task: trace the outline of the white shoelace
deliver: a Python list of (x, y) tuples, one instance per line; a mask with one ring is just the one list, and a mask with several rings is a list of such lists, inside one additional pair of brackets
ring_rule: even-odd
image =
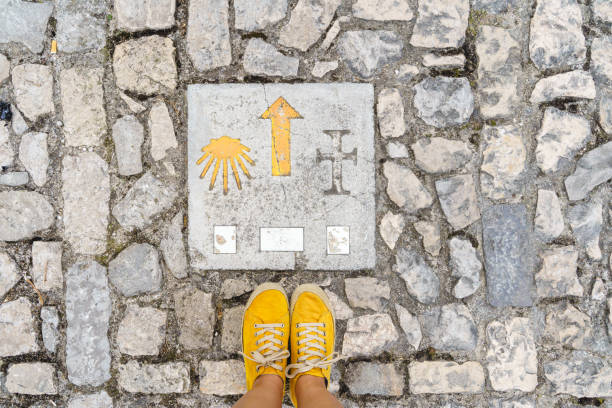
[(298, 341), (298, 363), (290, 364), (286, 367), (286, 374), (287, 378), (292, 378), (301, 373), (304, 373), (314, 368), (318, 368), (325, 369), (332, 365), (333, 363), (342, 359), (339, 353), (334, 352), (328, 355), (325, 354), (327, 350), (325, 346), (325, 330), (325, 323), (301, 323), (297, 324), (297, 329), (303, 329), (297, 331)]
[(260, 347), (256, 350), (251, 352), (250, 356), (240, 352), (243, 357), (258, 364), (255, 369), (258, 371), (263, 367), (271, 367), (278, 370), (282, 370), (282, 366), (275, 362), (291, 356), (287, 348), (281, 349), (282, 341), (274, 335), (282, 336), (283, 332), (277, 329), (286, 327), (281, 323), (272, 323), (270, 324), (254, 324), (254, 328), (262, 330), (255, 332), (255, 337), (264, 336), (256, 340), (255, 345)]

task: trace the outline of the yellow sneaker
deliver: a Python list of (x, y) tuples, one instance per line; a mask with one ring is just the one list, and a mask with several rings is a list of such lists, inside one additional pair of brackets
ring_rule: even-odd
[(335, 318), (329, 299), (318, 286), (310, 284), (298, 286), (294, 292), (291, 299), (291, 364), (286, 367), (286, 374), (290, 381), (290, 395), (293, 405), (297, 408), (297, 403), (295, 395), (295, 386), (299, 378), (303, 375), (310, 375), (324, 378), (327, 386), (329, 385), (331, 368), (332, 364), (340, 359), (339, 354), (334, 352), (335, 342)]
[(290, 319), (287, 295), (280, 285), (273, 283), (264, 283), (256, 288), (248, 300), (243, 317), (242, 328), (242, 343), (245, 366), (247, 390), (251, 390), (255, 380), (260, 374), (274, 374), (280, 376), (285, 384), (285, 371), (287, 359), (290, 355), (288, 348)]

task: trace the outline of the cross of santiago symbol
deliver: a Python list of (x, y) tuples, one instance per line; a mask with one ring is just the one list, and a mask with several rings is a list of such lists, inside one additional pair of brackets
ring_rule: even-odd
[(323, 193), (327, 195), (349, 195), (350, 191), (343, 189), (342, 182), (342, 162), (345, 160), (351, 160), (357, 165), (357, 148), (355, 148), (349, 153), (344, 153), (342, 146), (342, 137), (347, 134), (351, 134), (349, 130), (325, 130), (323, 132), (331, 137), (333, 145), (332, 153), (326, 154), (321, 153), (320, 149), (317, 149), (317, 156), (316, 158), (317, 164), (327, 160), (331, 161), (332, 167), (332, 187)]

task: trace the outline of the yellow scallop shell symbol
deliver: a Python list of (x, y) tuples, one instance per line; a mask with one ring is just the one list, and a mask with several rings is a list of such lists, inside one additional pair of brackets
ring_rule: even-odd
[(208, 157), (208, 160), (199, 178), (204, 178), (212, 165), (214, 164), (214, 168), (210, 182), (209, 189), (213, 190), (221, 164), (223, 164), (223, 188), (224, 194), (228, 194), (228, 162), (232, 170), (236, 184), (240, 191), (242, 187), (241, 182), (236, 164), (237, 162), (244, 173), (250, 180), (251, 176), (247, 169), (243, 159), (251, 165), (255, 165), (255, 162), (246, 154), (251, 150), (242, 144), (239, 139), (235, 139), (228, 136), (223, 136), (217, 139), (212, 139), (208, 145), (202, 148), (203, 156), (195, 163), (199, 165), (204, 162)]

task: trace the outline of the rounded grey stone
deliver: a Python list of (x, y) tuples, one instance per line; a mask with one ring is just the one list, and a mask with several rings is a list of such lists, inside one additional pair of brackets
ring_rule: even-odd
[(148, 244), (133, 244), (124, 250), (114, 259), (109, 264), (109, 277), (112, 284), (125, 296), (133, 296), (148, 293), (156, 292), (160, 290), (162, 281), (162, 272), (159, 263), (159, 258), (157, 250), (152, 246)]

